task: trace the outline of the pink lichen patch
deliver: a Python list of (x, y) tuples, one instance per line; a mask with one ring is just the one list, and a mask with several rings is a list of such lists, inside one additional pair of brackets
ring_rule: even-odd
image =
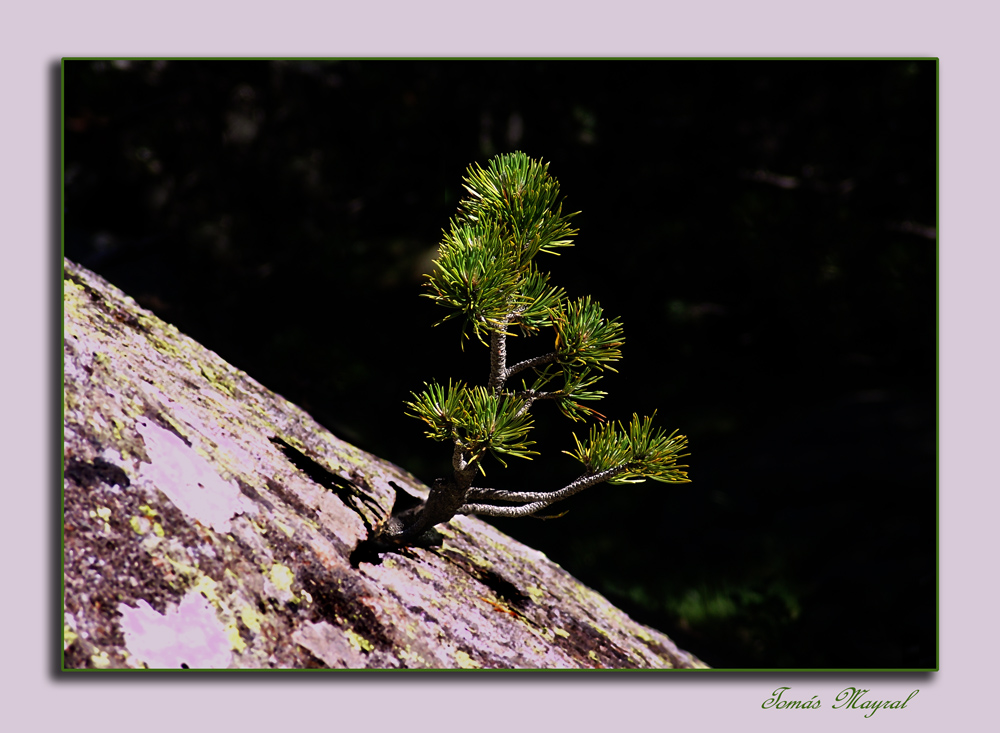
[(198, 592), (189, 592), (177, 607), (169, 609), (163, 616), (156, 611), (144, 600), (138, 600), (138, 609), (120, 603), (121, 623), (128, 652), (136, 660), (145, 663), (148, 668), (227, 668), (231, 663), (232, 653), (225, 629), (206, 599)]
[(135, 427), (142, 436), (151, 462), (141, 466), (140, 476), (165, 494), (178, 508), (205, 526), (209, 526), (219, 532), (227, 533), (231, 530), (230, 519), (243, 511), (257, 512), (256, 507), (242, 493), (234, 481), (224, 481), (218, 474), (212, 464), (172, 433), (147, 420), (138, 420)]

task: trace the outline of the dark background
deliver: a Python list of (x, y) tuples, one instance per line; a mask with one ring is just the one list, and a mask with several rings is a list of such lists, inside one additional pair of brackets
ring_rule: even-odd
[[(403, 415), (402, 402), (426, 381), (455, 377), (483, 383), (489, 355), (473, 341), (460, 352), (458, 323), (430, 326), (447, 313), (420, 295), (422, 278), (459, 199), (466, 166), (515, 149), (550, 162), (580, 231), (575, 248), (538, 261), (572, 297), (590, 294), (625, 325), (624, 359), (600, 384), (610, 396), (593, 406), (615, 420), (656, 411), (659, 425), (689, 436), (691, 485), (597, 486), (559, 506), (570, 512), (559, 520), (495, 520), (502, 529), (536, 547), (641, 621), (661, 629), (714, 667), (765, 668), (932, 668), (936, 666), (936, 61), (825, 61), (87, 61), (64, 62), (65, 255), (103, 275), (168, 321), (306, 410), (341, 437), (403, 466), (428, 483), (448, 470), (450, 449), (423, 437), (420, 423)], [(539, 458), (489, 468), (485, 486), (555, 490), (580, 475), (580, 465), (561, 453), (588, 428), (566, 421), (544, 402), (534, 409)], [(514, 342), (513, 359), (549, 351), (548, 336)]]

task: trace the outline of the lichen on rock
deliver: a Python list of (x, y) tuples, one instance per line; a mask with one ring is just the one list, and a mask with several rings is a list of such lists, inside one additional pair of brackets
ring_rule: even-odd
[(642, 626), (538, 552), (515, 541), (475, 517), (459, 517), (441, 528), (440, 545), (358, 555), (357, 548), (390, 515), (398, 490), (420, 499), (428, 489), (403, 469), (338, 439), (301, 410), (147, 311), (95, 274), (66, 260), (64, 280), (64, 668), (455, 668), (698, 668), (706, 666), (656, 630)]

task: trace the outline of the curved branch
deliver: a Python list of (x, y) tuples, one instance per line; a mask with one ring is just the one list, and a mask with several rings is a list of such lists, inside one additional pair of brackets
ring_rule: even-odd
[(551, 492), (521, 492), (487, 489), (472, 487), (467, 492), (467, 498), (485, 501), (504, 501), (524, 504), (520, 506), (500, 506), (483, 503), (466, 503), (457, 510), (457, 514), (482, 514), (486, 516), (511, 517), (527, 516), (541, 509), (571, 496), (585, 489), (613, 478), (629, 469), (633, 464), (624, 464), (593, 474), (585, 474), (562, 489)]
[(530, 409), (534, 402), (540, 399), (555, 399), (563, 395), (556, 392), (538, 392), (534, 390), (526, 390), (518, 392), (504, 393), (504, 396), (517, 398), (524, 401), (516, 416), (521, 416)]
[(533, 368), (556, 361), (559, 355), (555, 352), (546, 354), (522, 361), (505, 370), (507, 379), (514, 374), (529, 368)]
[(490, 516), (506, 518), (516, 518), (528, 516), (548, 506), (551, 502), (540, 502), (517, 506), (497, 506), (485, 504), (469, 504), (462, 506), (457, 513), (462, 514), (477, 514), (485, 516)]

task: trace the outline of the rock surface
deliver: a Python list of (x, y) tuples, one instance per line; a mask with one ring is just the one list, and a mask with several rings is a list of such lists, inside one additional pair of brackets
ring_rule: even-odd
[(66, 260), (64, 279), (65, 464), (64, 477), (64, 668), (705, 668), (662, 633), (637, 623), (542, 555), (473, 517), (460, 517), (438, 528), (444, 537), (440, 546), (379, 554), (359, 551), (359, 545), (390, 512), (397, 494), (424, 497), (427, 488), (402, 469), (339, 440), (302, 411), (147, 311), (95, 274)]

